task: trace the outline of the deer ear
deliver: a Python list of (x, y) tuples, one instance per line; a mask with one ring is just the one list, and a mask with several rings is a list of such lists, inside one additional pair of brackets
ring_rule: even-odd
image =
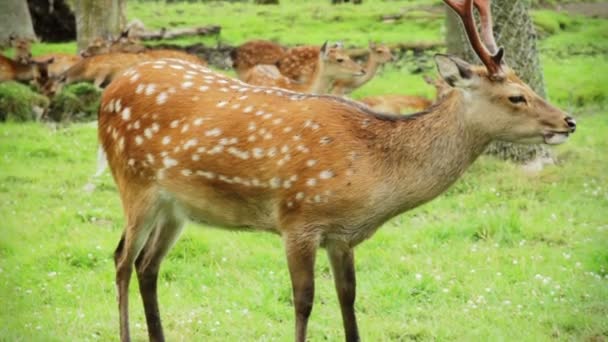
[(327, 42), (326, 40), (322, 46), (321, 46), (320, 50), (320, 54), (323, 59), (326, 59), (327, 55)]
[(435, 56), (435, 60), (440, 76), (451, 86), (465, 88), (469, 86), (474, 78), (474, 74), (471, 68), (471, 65), (460, 59), (452, 56), (437, 54)]

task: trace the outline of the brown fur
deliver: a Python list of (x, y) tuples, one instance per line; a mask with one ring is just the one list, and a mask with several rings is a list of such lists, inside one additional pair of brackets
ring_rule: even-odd
[(280, 45), (270, 41), (260, 40), (253, 40), (245, 43), (236, 48), (231, 52), (231, 56), (234, 68), (237, 73), (238, 78), (244, 80), (248, 71), (256, 65), (275, 65), (285, 52), (287, 50)]
[[(120, 319), (121, 341), (129, 341), (128, 290), (130, 277), (135, 264), (151, 340), (164, 340), (156, 296), (156, 280), (162, 259), (178, 236), (185, 219), (231, 229), (253, 229), (272, 232), (283, 237), (293, 290), (297, 341), (304, 342), (314, 294), (314, 264), (317, 247), (327, 248), (341, 308), (347, 341), (357, 341), (359, 337), (354, 311), (355, 283), (353, 248), (371, 235), (391, 217), (431, 200), (452, 185), (491, 141), (497, 139), (534, 142), (555, 141), (547, 132), (573, 132), (574, 122), (563, 113), (545, 102), (512, 73), (503, 81), (490, 80), (482, 68), (466, 69), (471, 79), (459, 79), (452, 74), (456, 62), (446, 57), (437, 59), (441, 71), (456, 85), (437, 104), (418, 114), (403, 116), (379, 114), (358, 103), (338, 97), (307, 95), (248, 85), (187, 62), (159, 61), (139, 65), (113, 81), (103, 94), (99, 116), (99, 137), (121, 197), (126, 219), (125, 231), (115, 254)], [(507, 98), (515, 93), (526, 97), (527, 102), (514, 104)]]
[(24, 63), (19, 61), (16, 61), (1, 54), (0, 55), (0, 81), (16, 80), (19, 81), (31, 81), (34, 77), (34, 65), (29, 62)]
[(278, 68), (282, 74), (291, 79), (301, 82), (305, 82), (309, 80), (315, 72), (319, 55), (320, 47), (318, 46), (301, 46), (295, 47), (289, 49), (277, 63)]
[(376, 111), (388, 113), (399, 114), (405, 111), (420, 111), (429, 107), (432, 103), (429, 99), (419, 96), (392, 94), (390, 95), (384, 95), (370, 96), (360, 99), (359, 101), (366, 104), (371, 108)]
[(366, 73), (364, 77), (345, 79), (339, 79), (334, 82), (333, 88), (331, 93), (335, 95), (344, 95), (349, 94), (358, 88), (370, 81), (376, 74), (380, 66), (392, 60), (393, 56), (388, 46), (381, 44), (377, 45), (373, 43), (370, 43), (369, 48), (369, 56), (366, 64), (364, 67)]
[(323, 94), (328, 93), (336, 78), (341, 77), (344, 79), (362, 77), (365, 71), (356, 63), (349, 58), (341, 48), (328, 48), (324, 46), (325, 55), (317, 55), (317, 63), (312, 75), (307, 81), (298, 83), (281, 74), (277, 67), (273, 65), (258, 65), (250, 69), (245, 75), (243, 79), (247, 83), (255, 85), (277, 87), (307, 93)]

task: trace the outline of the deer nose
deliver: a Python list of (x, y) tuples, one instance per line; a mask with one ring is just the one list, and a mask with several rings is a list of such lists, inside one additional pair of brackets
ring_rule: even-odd
[(576, 129), (576, 123), (575, 119), (569, 116), (565, 118), (565, 120), (571, 133), (574, 133)]

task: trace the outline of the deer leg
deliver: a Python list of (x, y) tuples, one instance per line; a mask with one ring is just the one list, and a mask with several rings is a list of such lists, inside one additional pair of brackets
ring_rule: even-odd
[(131, 195), (123, 201), (127, 220), (124, 232), (114, 254), (114, 258), (116, 267), (116, 284), (118, 292), (118, 297), (120, 324), (120, 333), (122, 342), (130, 341), (128, 311), (128, 290), (134, 262), (148, 238), (153, 226), (150, 214), (152, 208), (149, 201), (143, 195), (139, 201), (126, 201), (131, 198)]
[(164, 337), (158, 304), (157, 293), (157, 282), (160, 265), (164, 257), (171, 248), (181, 232), (183, 227), (183, 221), (175, 217), (168, 215), (160, 220), (135, 262), (139, 285), (140, 293), (142, 297), (148, 330), (149, 341), (164, 341)]
[(310, 241), (310, 236), (303, 237), (287, 236), (285, 240), (285, 244), (289, 271), (292, 283), (295, 314), (296, 319), (295, 332), (295, 341), (300, 342), (305, 342), (308, 319), (312, 310), (314, 298), (314, 267), (316, 251), (318, 244)]
[(345, 338), (347, 342), (351, 342), (360, 341), (354, 307), (356, 292), (356, 281), (354, 263), (354, 254), (352, 248), (345, 246), (340, 246), (332, 245), (327, 247), (327, 251), (334, 277), (335, 286), (340, 304), (345, 334)]

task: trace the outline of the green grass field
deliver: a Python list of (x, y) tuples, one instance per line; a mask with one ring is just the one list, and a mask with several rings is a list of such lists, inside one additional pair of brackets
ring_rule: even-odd
[[(357, 312), (363, 341), (605, 341), (608, 337), (608, 150), (607, 21), (545, 11), (534, 12), (536, 22), (555, 29), (540, 42), (545, 77), (551, 101), (574, 114), (579, 127), (568, 143), (555, 148), (559, 163), (532, 175), (517, 165), (483, 156), (448, 192), (432, 202), (393, 219), (356, 250), (358, 283)], [(118, 339), (118, 320), (112, 255), (120, 236), (124, 220), (116, 188), (108, 173), (95, 181), (97, 188), (92, 194), (82, 190), (94, 172), (97, 145), (96, 124), (61, 125), (0, 123), (0, 341), (106, 341)], [(189, 224), (162, 266), (159, 288), (159, 297), (167, 341), (290, 341), (293, 337), (293, 310), (289, 279), (281, 241), (275, 235), (229, 232)], [(155, 28), (169, 21), (184, 22), (184, 26), (214, 23), (224, 25), (222, 39), (234, 43), (254, 37), (275, 38), (287, 44), (306, 43), (349, 37), (348, 43), (363, 45), (370, 38), (390, 42), (433, 41), (441, 40), (441, 16), (429, 20), (423, 10), (415, 12), (423, 19), (391, 25), (372, 24), (380, 14), (398, 12), (401, 7), (424, 5), (438, 1), (368, 2), (362, 6), (345, 6), (344, 12), (325, 4), (330, 1), (309, 2), (292, 0), (279, 7), (224, 3), (167, 5), (134, 3), (129, 13)], [(342, 341), (342, 323), (327, 259), (320, 250), (316, 268), (316, 298), (308, 332), (310, 341)], [(405, 67), (389, 67), (356, 95), (408, 92), (432, 95), (432, 89)], [(134, 278), (131, 287), (131, 329), (135, 341), (147, 340), (143, 310)], [(73, 44), (37, 44), (35, 52), (73, 49)], [(569, 20), (566, 30), (553, 25), (560, 20)], [(272, 19), (281, 14), (283, 22)]]

